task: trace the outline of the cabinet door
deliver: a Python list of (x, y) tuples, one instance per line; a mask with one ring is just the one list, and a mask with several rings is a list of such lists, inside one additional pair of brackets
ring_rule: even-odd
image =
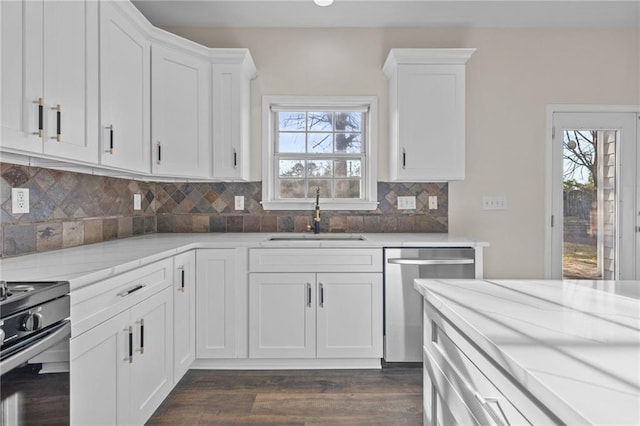
[(249, 349), (251, 358), (315, 358), (316, 354), (315, 289), (315, 273), (294, 273), (280, 274), (258, 273), (250, 275), (249, 304)]
[(129, 353), (129, 311), (125, 311), (71, 340), (70, 345), (71, 356), (70, 371), (71, 425), (112, 425), (129, 423), (129, 397), (130, 379), (129, 370), (130, 366)]
[(131, 308), (131, 323), (134, 329), (133, 336), (133, 343), (134, 353), (131, 365), (131, 390), (130, 394), (131, 414), (131, 424), (143, 424), (151, 416), (171, 390), (173, 386), (173, 296), (171, 288), (167, 288)]
[(246, 77), (242, 64), (215, 64), (212, 69), (213, 141), (213, 177), (218, 179), (245, 180), (250, 179), (249, 136), (250, 125), (249, 121), (250, 103), (250, 80)]
[(397, 80), (397, 133), (392, 135), (392, 158), (396, 158), (399, 164), (392, 164), (390, 169), (393, 181), (435, 181), (463, 179), (465, 171), (465, 86), (464, 82), (465, 72), (464, 65), (402, 65), (398, 67)]
[(342, 274), (326, 273), (318, 273), (317, 278), (318, 293), (317, 302), (317, 358), (381, 358), (383, 343), (382, 316), (382, 274), (372, 273), (346, 273)]
[(196, 267), (195, 252), (192, 251), (178, 255), (174, 259), (174, 284), (173, 288), (174, 306), (174, 382), (176, 383), (182, 378), (189, 368), (195, 358), (195, 329), (196, 273)]
[(197, 290), (196, 309), (196, 341), (198, 358), (236, 358), (236, 340), (235, 302), (236, 288), (238, 284), (235, 273), (236, 263), (235, 250), (210, 249), (212, 250), (198, 250), (196, 256), (197, 271), (196, 286)]
[(42, 81), (43, 68), (42, 53), (43, 8), (42, 2), (24, 1), (0, 1), (0, 8), (0, 55), (2, 70), (0, 74), (0, 101), (1, 105), (0, 114), (1, 135), (0, 146), (4, 149), (42, 153), (42, 134), (39, 134), (39, 110), (38, 99), (43, 98)]
[(208, 177), (210, 173), (209, 104), (209, 73), (210, 65), (206, 62), (186, 53), (153, 45), (152, 50), (152, 109), (153, 173), (167, 175), (193, 177)]
[(150, 171), (149, 127), (150, 123), (150, 44), (142, 32), (125, 14), (118, 2), (102, 1), (100, 5), (100, 94), (101, 116), (101, 162), (105, 165), (128, 170), (146, 173)]
[(83, 1), (44, 1), (44, 87), (45, 117), (44, 154), (89, 162), (94, 164), (98, 161), (98, 6), (94, 0)]

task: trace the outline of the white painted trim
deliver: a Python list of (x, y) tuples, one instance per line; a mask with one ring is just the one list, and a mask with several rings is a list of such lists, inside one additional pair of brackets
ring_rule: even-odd
[[(545, 188), (545, 214), (544, 218), (545, 224), (545, 279), (552, 279), (552, 237), (551, 217), (553, 213), (552, 207), (553, 181), (553, 172), (552, 168), (553, 152), (553, 117), (554, 113), (565, 113), (569, 112), (586, 113), (640, 113), (640, 105), (597, 105), (575, 104), (548, 104), (546, 109), (545, 150), (545, 175), (546, 179)], [(555, 218), (556, 222), (560, 218)]]
[(314, 358), (304, 359), (253, 359), (245, 358), (243, 359), (196, 359), (189, 369), (194, 369), (221, 370), (225, 369), (234, 370), (262, 370), (277, 369), (281, 370), (310, 369), (381, 369), (381, 359), (356, 358), (352, 359), (318, 359)]
[(476, 50), (475, 48), (391, 48), (382, 69), (384, 74), (389, 79), (399, 64), (409, 64), (414, 65), (418, 64), (425, 65), (464, 65)]
[(347, 200), (343, 201), (321, 200), (322, 210), (375, 210), (377, 206), (377, 129), (378, 113), (376, 96), (267, 96), (262, 97), (262, 205), (264, 210), (312, 210), (314, 205), (307, 200), (295, 201), (283, 201), (275, 199), (273, 167), (274, 146), (272, 142), (273, 126), (271, 105), (284, 105), (290, 107), (311, 107), (322, 106), (332, 108), (339, 108), (340, 106), (367, 105), (369, 110), (367, 127), (368, 131), (368, 137), (366, 143), (365, 169), (363, 173), (365, 189), (364, 200)]

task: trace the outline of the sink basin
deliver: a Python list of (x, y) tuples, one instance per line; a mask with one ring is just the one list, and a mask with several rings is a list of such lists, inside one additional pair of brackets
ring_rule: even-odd
[(285, 234), (281, 235), (274, 235), (269, 238), (268, 241), (363, 241), (367, 240), (361, 235), (355, 234)]

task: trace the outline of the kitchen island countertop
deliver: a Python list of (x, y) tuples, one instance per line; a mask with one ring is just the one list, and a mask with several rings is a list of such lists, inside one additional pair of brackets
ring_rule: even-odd
[(414, 281), (416, 290), (476, 345), (513, 377), (523, 387), (561, 418), (571, 424), (585, 423), (619, 425), (640, 423), (640, 281), (564, 281), (542, 280), (433, 280), (419, 279)]
[[(315, 247), (326, 248), (334, 247), (345, 248), (405, 247), (483, 247), (489, 244), (447, 234), (431, 234), (427, 233), (409, 234), (398, 233), (362, 234), (364, 240), (301, 240), (271, 241), (271, 236), (307, 236), (311, 234), (277, 233), (158, 233), (152, 234), (15, 257), (0, 259), (0, 279), (8, 281), (69, 280), (72, 290), (134, 269), (141, 266), (193, 249), (250, 247), (289, 248)], [(323, 234), (335, 236), (339, 234)]]

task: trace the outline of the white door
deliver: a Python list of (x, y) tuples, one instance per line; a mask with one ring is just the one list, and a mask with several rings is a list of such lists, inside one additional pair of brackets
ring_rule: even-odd
[(44, 1), (44, 86), (45, 118), (44, 154), (94, 163), (98, 163), (98, 100), (97, 96), (98, 78), (98, 6), (96, 1)]
[(149, 135), (150, 113), (150, 44), (143, 34), (120, 9), (116, 2), (105, 2), (100, 2), (100, 93), (101, 115), (101, 161), (104, 165), (146, 173), (150, 172), (150, 142)]
[(316, 296), (315, 273), (285, 273), (281, 274), (257, 273), (250, 275), (249, 304), (249, 352), (251, 358), (315, 358), (316, 354), (316, 309), (315, 304)]
[(43, 12), (42, 2), (26, 1), (0, 1), (1, 61), (2, 67), (0, 88), (1, 98), (0, 120), (1, 130), (0, 145), (5, 149), (42, 153), (42, 140), (44, 124), (39, 118), (40, 108), (44, 113), (44, 107), (37, 102), (44, 97), (42, 86), (43, 56), (42, 50)]
[(191, 177), (209, 177), (211, 166), (209, 128), (209, 102), (210, 98), (209, 75), (210, 66), (207, 62), (187, 53), (157, 46), (152, 46), (152, 129), (153, 155), (152, 170), (156, 174)]
[(70, 344), (71, 362), (70, 376), (71, 424), (78, 425), (104, 425), (131, 424), (129, 416), (130, 375), (129, 346), (129, 311), (125, 311), (71, 340)]
[(638, 239), (639, 209), (637, 128), (638, 114), (632, 113), (555, 112), (553, 116), (552, 169), (550, 235), (551, 243), (549, 261), (552, 279), (635, 279), (639, 278), (637, 257), (640, 250)]
[(317, 278), (318, 295), (316, 300), (317, 312), (317, 358), (382, 358), (383, 339), (382, 322), (382, 274), (370, 273), (318, 273)]
[(131, 308), (131, 324), (133, 328), (133, 361), (131, 365), (131, 392), (130, 399), (132, 424), (144, 424), (170, 392), (173, 386), (173, 299), (172, 288), (167, 288)]
[(196, 255), (197, 273), (196, 328), (197, 358), (235, 358), (236, 350), (236, 343), (235, 298), (237, 283), (235, 276), (235, 249), (211, 249), (209, 250), (198, 250)]
[(175, 256), (174, 261), (174, 283), (173, 287), (174, 303), (174, 379), (176, 384), (184, 375), (188, 370), (195, 358), (196, 326), (195, 320), (196, 308), (196, 256), (194, 251), (192, 251)]

